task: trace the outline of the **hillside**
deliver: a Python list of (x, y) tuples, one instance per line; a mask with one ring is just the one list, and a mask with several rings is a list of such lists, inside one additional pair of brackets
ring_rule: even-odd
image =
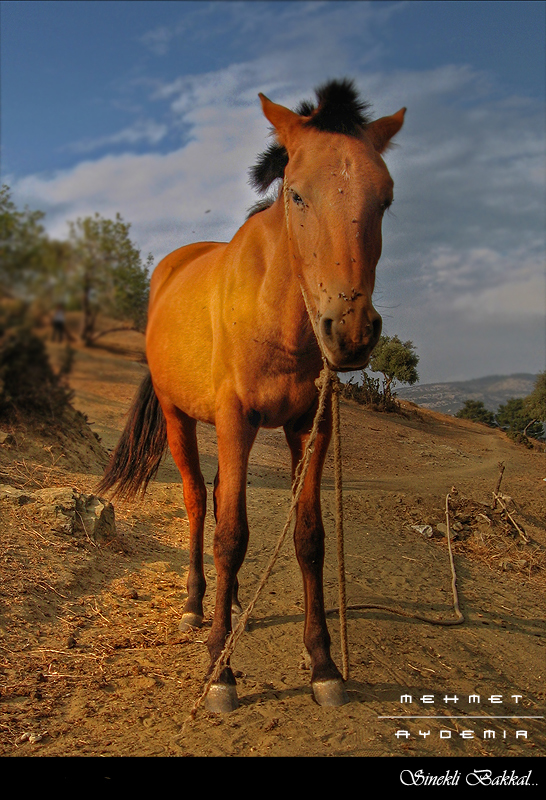
[(525, 373), (506, 376), (488, 376), (466, 381), (425, 384), (409, 387), (401, 387), (397, 389), (397, 394), (400, 399), (408, 400), (420, 406), (434, 410), (441, 413), (453, 415), (463, 406), (465, 401), (469, 399), (482, 401), (487, 409), (496, 412), (500, 404), (504, 404), (511, 398), (520, 398), (529, 395), (533, 390), (537, 376)]
[[(349, 704), (337, 709), (318, 708), (312, 700), (302, 650), (303, 606), (300, 575), (291, 542), (286, 543), (232, 660), (239, 686), (240, 709), (223, 718), (200, 710), (195, 720), (188, 719), (208, 665), (206, 643), (214, 601), (212, 496), (205, 534), (206, 620), (204, 628), (183, 634), (178, 630), (188, 566), (188, 529), (179, 476), (169, 455), (143, 501), (115, 504), (116, 535), (101, 541), (57, 531), (35, 511), (36, 505), (1, 499), (3, 552), (0, 567), (0, 757), (131, 756), (435, 756), (542, 756), (546, 749), (544, 722), (529, 718), (544, 714), (546, 562), (546, 464), (544, 451), (517, 447), (501, 431), (407, 405), (402, 414), (376, 414), (349, 402), (342, 402), (345, 549), (350, 667)], [(139, 335), (126, 334), (93, 349), (77, 349), (71, 380), (75, 403), (103, 444), (75, 428), (68, 437), (30, 426), (8, 429), (0, 447), (1, 482), (20, 488), (69, 487), (91, 493), (103, 470), (105, 452), (114, 448), (132, 397), (144, 373)], [(252, 454), (248, 478), (249, 550), (240, 574), (242, 603), (249, 603), (285, 521), (289, 503), (289, 458), (282, 431), (261, 431)], [(333, 465), (330, 453), (323, 481), (323, 512), (327, 533), (324, 587), (335, 659), (340, 663)], [(200, 425), (201, 464), (210, 494), (216, 471), (215, 431)], [(457, 586), (464, 624), (455, 626), (446, 526), (448, 518), (452, 529)], [(505, 466), (501, 488), (509, 515), (491, 503), (501, 463)], [(455, 717), (442, 698), (456, 694), (460, 698)], [(414, 697), (413, 711), (399, 701), (406, 692)], [(425, 693), (435, 695), (433, 707), (419, 702)], [(62, 356), (59, 346), (50, 345), (53, 360)], [(501, 694), (502, 705), (492, 706), (488, 698)], [(481, 697), (478, 707), (468, 703), (473, 692)], [(426, 716), (418, 720), (399, 719), (410, 713)], [(402, 725), (409, 737), (396, 737)]]

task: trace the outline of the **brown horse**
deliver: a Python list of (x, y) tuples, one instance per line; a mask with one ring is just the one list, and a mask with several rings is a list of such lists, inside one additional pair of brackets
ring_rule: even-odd
[[(152, 275), (146, 346), (150, 375), (145, 379), (134, 402), (129, 419), (100, 488), (128, 496), (144, 490), (156, 472), (167, 443), (180, 472), (190, 528), (190, 561), (183, 624), (202, 625), (205, 584), (202, 549), (207, 490), (200, 470), (196, 432), (197, 420), (216, 425), (218, 448), (218, 469), (214, 490), (215, 528), (214, 549), (217, 584), (214, 618), (208, 642), (212, 669), (232, 628), (232, 609), (239, 610), (237, 574), (244, 560), (249, 534), (246, 509), (246, 489), (248, 458), (259, 428), (283, 427), (291, 453), (293, 473), (303, 453), (317, 406), (317, 380), (324, 358), (335, 371), (363, 369), (381, 333), (381, 318), (372, 305), (376, 266), (380, 257), (382, 216), (393, 200), (393, 183), (381, 155), (403, 124), (405, 109), (372, 122), (351, 81), (332, 81), (317, 90), (317, 104), (303, 102), (295, 113), (260, 94), (263, 113), (274, 128), (275, 140), (250, 173), (255, 187), (263, 191), (280, 178), (276, 199), (261, 202), (229, 243), (205, 242), (184, 246), (164, 258)], [(320, 506), (321, 474), (331, 435), (331, 411), (323, 417), (296, 512), (294, 541), (303, 580), (305, 607), (304, 643), (311, 658), (313, 694), (320, 705), (338, 705), (347, 701), (342, 677), (331, 657), (323, 597), (324, 532)], [(235, 680), (228, 661), (209, 695), (208, 708), (223, 712), (237, 706)]]

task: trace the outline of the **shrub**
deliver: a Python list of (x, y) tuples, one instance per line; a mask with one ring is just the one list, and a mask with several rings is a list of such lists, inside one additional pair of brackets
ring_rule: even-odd
[(491, 426), (495, 425), (495, 417), (494, 413), (486, 408), (483, 401), (469, 399), (464, 402), (463, 407), (456, 412), (455, 417), (462, 419), (468, 419), (477, 422), (481, 422)]
[(496, 416), (496, 420), (500, 427), (507, 431), (510, 434), (521, 434), (525, 437), (529, 436), (535, 438), (542, 436), (542, 424), (531, 417), (527, 411), (525, 400), (522, 398), (511, 398), (506, 403), (499, 406)]
[(362, 384), (355, 384), (351, 380), (343, 385), (342, 396), (348, 399), (352, 399), (361, 405), (365, 405), (370, 407), (377, 411), (395, 411), (399, 409), (399, 404), (391, 393), (385, 394), (381, 389), (381, 382), (380, 378), (373, 378), (364, 371), (362, 371)]
[(0, 418), (8, 421), (25, 420), (36, 418), (60, 419), (71, 398), (71, 392), (51, 367), (43, 341), (26, 327), (14, 327), (0, 332)]

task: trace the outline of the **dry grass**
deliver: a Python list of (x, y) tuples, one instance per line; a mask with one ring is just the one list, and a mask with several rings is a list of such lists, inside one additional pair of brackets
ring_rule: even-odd
[(487, 564), (491, 570), (518, 573), (536, 581), (542, 585), (546, 585), (546, 549), (532, 537), (533, 523), (525, 519), (518, 510), (513, 499), (500, 495), (501, 503), (497, 503), (495, 508), (468, 498), (457, 492), (452, 495), (451, 503), (452, 519), (452, 535), (455, 534), (454, 550)]

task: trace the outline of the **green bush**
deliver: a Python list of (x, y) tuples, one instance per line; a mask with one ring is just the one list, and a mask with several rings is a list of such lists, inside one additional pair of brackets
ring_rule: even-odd
[(499, 406), (496, 416), (496, 420), (500, 427), (504, 429), (509, 434), (520, 434), (524, 437), (539, 438), (542, 434), (542, 423), (530, 416), (527, 410), (526, 402), (524, 398), (511, 398), (506, 403)]
[(495, 425), (495, 416), (493, 412), (488, 410), (482, 401), (469, 399), (464, 402), (463, 407), (456, 412), (455, 417), (462, 419), (468, 419), (477, 422), (481, 422), (491, 426)]
[(396, 411), (400, 406), (392, 394), (386, 394), (382, 391), (380, 378), (373, 378), (364, 371), (362, 371), (362, 384), (355, 384), (351, 380), (342, 386), (342, 396), (348, 399), (351, 399), (362, 405), (368, 406), (378, 411)]

